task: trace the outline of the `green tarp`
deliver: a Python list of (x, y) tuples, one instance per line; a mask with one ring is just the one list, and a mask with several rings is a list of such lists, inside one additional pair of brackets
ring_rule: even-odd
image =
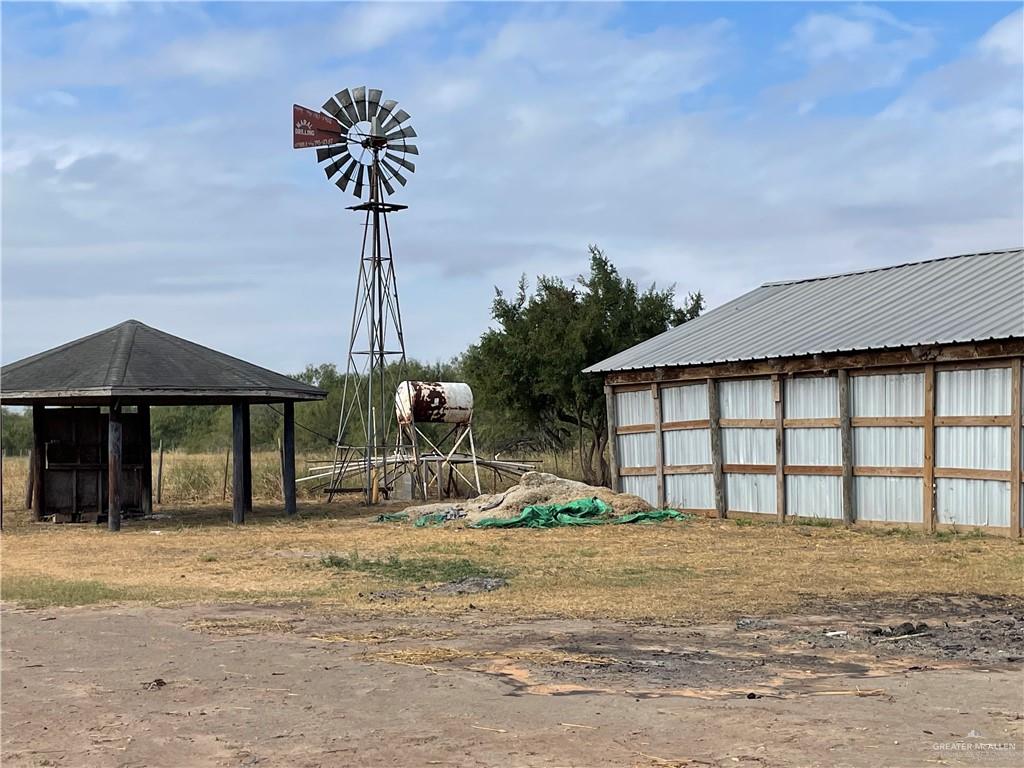
[(691, 519), (689, 515), (670, 509), (654, 510), (616, 516), (612, 515), (613, 510), (608, 504), (596, 498), (577, 500), (566, 504), (534, 505), (524, 508), (518, 516), (510, 519), (494, 518), (482, 519), (470, 527), (477, 528), (547, 528), (569, 526), (645, 523)]

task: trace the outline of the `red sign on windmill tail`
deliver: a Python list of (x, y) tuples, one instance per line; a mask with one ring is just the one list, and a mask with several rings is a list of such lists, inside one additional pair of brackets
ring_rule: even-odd
[(342, 140), (344, 129), (340, 123), (326, 114), (297, 105), (293, 105), (293, 148), (306, 148), (337, 144)]

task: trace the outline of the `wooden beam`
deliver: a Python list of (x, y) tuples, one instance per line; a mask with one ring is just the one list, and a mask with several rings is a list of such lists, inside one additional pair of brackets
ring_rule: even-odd
[(244, 471), (245, 503), (245, 510), (248, 514), (253, 508), (252, 481), (251, 450), (251, 433), (250, 418), (251, 410), (248, 402), (243, 402), (242, 409), (244, 425), (243, 434), (244, 443), (243, 464)]
[(837, 476), (842, 478), (843, 474), (843, 467), (836, 465), (795, 465), (789, 464), (784, 467), (784, 475), (795, 475)]
[(923, 477), (924, 471), (922, 467), (888, 467), (866, 466), (856, 466), (854, 469), (854, 476), (908, 477)]
[(776, 515), (778, 522), (782, 523), (785, 519), (785, 454), (784, 379), (778, 375), (772, 376), (775, 414), (775, 440), (776, 462), (775, 470), (776, 478)]
[(1012, 416), (1008, 415), (1002, 416), (993, 416), (936, 416), (934, 422), (936, 426), (944, 427), (949, 426), (1011, 426), (1012, 422)]
[(33, 446), (31, 458), (33, 487), (32, 496), (32, 506), (33, 516), (36, 521), (41, 521), (45, 513), (45, 475), (46, 453), (46, 440), (47, 436), (45, 408), (41, 405), (33, 405), (32, 410), (33, 436)]
[(842, 465), (842, 506), (844, 523), (851, 526), (855, 519), (853, 469), (854, 465), (850, 405), (850, 392), (849, 377), (847, 369), (840, 369), (838, 373), (838, 387), (840, 430)]
[(662, 423), (662, 431), (698, 429), (708, 429), (710, 425), (710, 421), (705, 418), (700, 420), (671, 421)]
[(1023, 489), (1021, 484), (1022, 476), (1022, 427), (1024, 427), (1024, 416), (1022, 416), (1022, 391), (1024, 387), (1022, 380), (1022, 359), (1018, 358), (1012, 361), (1011, 374), (1011, 423), (1010, 448), (1010, 536), (1021, 537), (1021, 498)]
[(616, 434), (622, 435), (623, 434), (650, 433), (656, 431), (656, 425), (652, 423), (646, 424), (639, 424), (619, 426), (616, 429)]
[(656, 453), (656, 492), (658, 501), (657, 506), (660, 510), (666, 507), (665, 469), (664, 462), (664, 447), (662, 429), (662, 421), (663, 415), (658, 383), (652, 383), (651, 388), (652, 406), (655, 425)]
[(851, 423), (853, 427), (919, 427), (924, 425), (924, 418), (915, 416), (907, 417), (867, 417), (862, 416), (851, 418)]
[(241, 401), (237, 401), (232, 404), (233, 469), (232, 497), (233, 495), (232, 522), (236, 524), (244, 524), (246, 508), (245, 499), (245, 476), (244, 457), (246, 456), (244, 431), (247, 426), (243, 414), (247, 409), (247, 405)]
[(654, 466), (648, 466), (644, 467), (623, 467), (619, 469), (619, 473), (620, 477), (629, 476), (653, 476), (657, 475), (657, 468)]
[(742, 474), (776, 474), (776, 465), (746, 464), (723, 464), (722, 468), (725, 473)]
[(775, 419), (751, 419), (725, 418), (720, 420), (720, 426), (723, 428), (758, 428), (773, 429), (775, 426)]
[(791, 429), (810, 428), (837, 428), (841, 427), (839, 418), (795, 418), (791, 419), (784, 419), (783, 427)]
[(680, 474), (710, 474), (714, 471), (712, 465), (707, 464), (701, 465), (667, 465), (665, 468), (665, 475)]
[(934, 470), (934, 477), (941, 478), (987, 480), (1010, 481), (1012, 470), (1000, 470), (969, 468), (950, 468), (936, 467)]
[(1024, 339), (1007, 339), (994, 341), (949, 345), (926, 345), (893, 350), (833, 354), (701, 365), (668, 367), (630, 371), (614, 371), (606, 374), (606, 382), (615, 385), (643, 384), (653, 382), (694, 382), (709, 378), (747, 377), (780, 373), (827, 372), (843, 369), (879, 368), (965, 361), (972, 361), (979, 367), (1008, 363), (1009, 358), (1024, 355)]
[(936, 529), (935, 468), (935, 368), (934, 364), (930, 364), (925, 367), (924, 388), (924, 413), (923, 430), (924, 436), (922, 522), (923, 529), (929, 533), (934, 533)]
[(123, 442), (123, 428), (121, 417), (120, 406), (114, 402), (109, 408), (108, 429), (108, 525), (109, 531), (119, 531), (121, 527), (122, 478)]
[(150, 407), (146, 405), (138, 405), (138, 411), (143, 453), (141, 475), (141, 503), (143, 516), (151, 516), (153, 509), (153, 483), (152, 460), (151, 425)]
[(711, 455), (712, 459), (712, 472), (714, 481), (715, 503), (717, 518), (725, 518), (727, 511), (727, 499), (723, 466), (720, 418), (720, 404), (716, 379), (707, 379), (707, 388)]
[(604, 390), (606, 409), (607, 430), (609, 435), (609, 469), (611, 490), (620, 492), (617, 436), (617, 417), (615, 401), (615, 390), (606, 384)]
[(283, 492), (286, 515), (296, 515), (296, 501), (295, 439), (294, 402), (286, 401), (283, 405)]

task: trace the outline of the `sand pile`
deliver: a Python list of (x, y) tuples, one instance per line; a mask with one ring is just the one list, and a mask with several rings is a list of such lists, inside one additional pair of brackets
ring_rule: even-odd
[(445, 513), (451, 510), (466, 512), (466, 522), (473, 523), (485, 518), (516, 518), (525, 507), (537, 504), (560, 504), (587, 498), (597, 498), (610, 505), (616, 515), (628, 514), (650, 510), (651, 506), (640, 497), (630, 494), (614, 492), (607, 488), (591, 486), (581, 482), (560, 478), (553, 474), (541, 472), (527, 472), (521, 478), (520, 483), (503, 492), (491, 495), (485, 494), (469, 500), (453, 500), (411, 507), (406, 510), (410, 519), (415, 519), (424, 514), (433, 513)]

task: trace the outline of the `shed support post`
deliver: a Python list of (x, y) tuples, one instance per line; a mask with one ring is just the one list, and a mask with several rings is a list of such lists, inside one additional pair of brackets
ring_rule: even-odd
[(651, 388), (653, 417), (655, 427), (656, 449), (656, 485), (657, 505), (659, 509), (665, 509), (667, 502), (666, 498), (665, 477), (664, 447), (662, 429), (662, 408), (660, 396), (660, 387), (659, 383), (652, 383)]
[(122, 472), (123, 435), (120, 406), (115, 403), (109, 407), (108, 430), (108, 530), (113, 531), (119, 531), (121, 527)]
[(46, 459), (46, 426), (45, 407), (41, 405), (32, 405), (33, 447), (30, 461), (32, 465), (31, 469), (32, 481), (31, 505), (34, 519), (39, 522), (45, 514), (45, 491), (44, 474)]
[(784, 378), (779, 375), (773, 375), (774, 410), (775, 420), (775, 436), (776, 464), (775, 468), (776, 482), (776, 508), (777, 520), (781, 523), (785, 521), (786, 512), (785, 489), (785, 477), (784, 473), (785, 459), (784, 401)]
[(235, 401), (232, 405), (233, 445), (232, 449), (233, 459), (233, 476), (232, 493), (233, 499), (232, 522), (236, 524), (243, 524), (245, 520), (245, 512), (252, 508), (247, 503), (249, 491), (247, 487), (251, 471), (248, 448), (249, 440), (249, 433), (248, 404), (243, 401)]
[(845, 525), (852, 525), (855, 520), (854, 498), (853, 451), (851, 422), (849, 372), (845, 369), (839, 369), (838, 374), (838, 387), (841, 449), (842, 469), (842, 512)]
[(283, 490), (285, 509), (286, 514), (291, 515), (296, 514), (296, 485), (294, 404), (291, 400), (283, 403)]
[(1024, 488), (1021, 484), (1022, 474), (1021, 456), (1022, 450), (1022, 358), (1015, 358), (1011, 364), (1011, 422), (1010, 445), (1010, 515), (1009, 528), (1011, 537), (1021, 537), (1021, 498)]
[(936, 510), (935, 487), (935, 412), (936, 398), (935, 393), (936, 385), (935, 364), (929, 364), (925, 366), (924, 381), (924, 419), (923, 423), (924, 441), (923, 474), (922, 527), (925, 532), (932, 533), (936, 532)]
[(606, 405), (607, 428), (608, 432), (610, 485), (612, 491), (620, 492), (617, 434), (617, 415), (614, 389), (606, 383), (604, 390)]
[(725, 518), (727, 514), (727, 495), (724, 476), (720, 419), (720, 405), (717, 381), (710, 377), (707, 381), (707, 388), (711, 454), (714, 485), (716, 514), (718, 518)]
[(252, 512), (253, 506), (252, 474), (251, 455), (251, 428), (250, 417), (251, 411), (248, 402), (243, 402), (242, 409), (244, 424), (243, 436), (244, 440), (244, 453), (243, 457), (245, 500), (245, 512)]
[(148, 517), (152, 515), (153, 507), (153, 483), (152, 460), (151, 429), (150, 406), (139, 404), (138, 409), (143, 453), (141, 473), (141, 503), (143, 515)]

